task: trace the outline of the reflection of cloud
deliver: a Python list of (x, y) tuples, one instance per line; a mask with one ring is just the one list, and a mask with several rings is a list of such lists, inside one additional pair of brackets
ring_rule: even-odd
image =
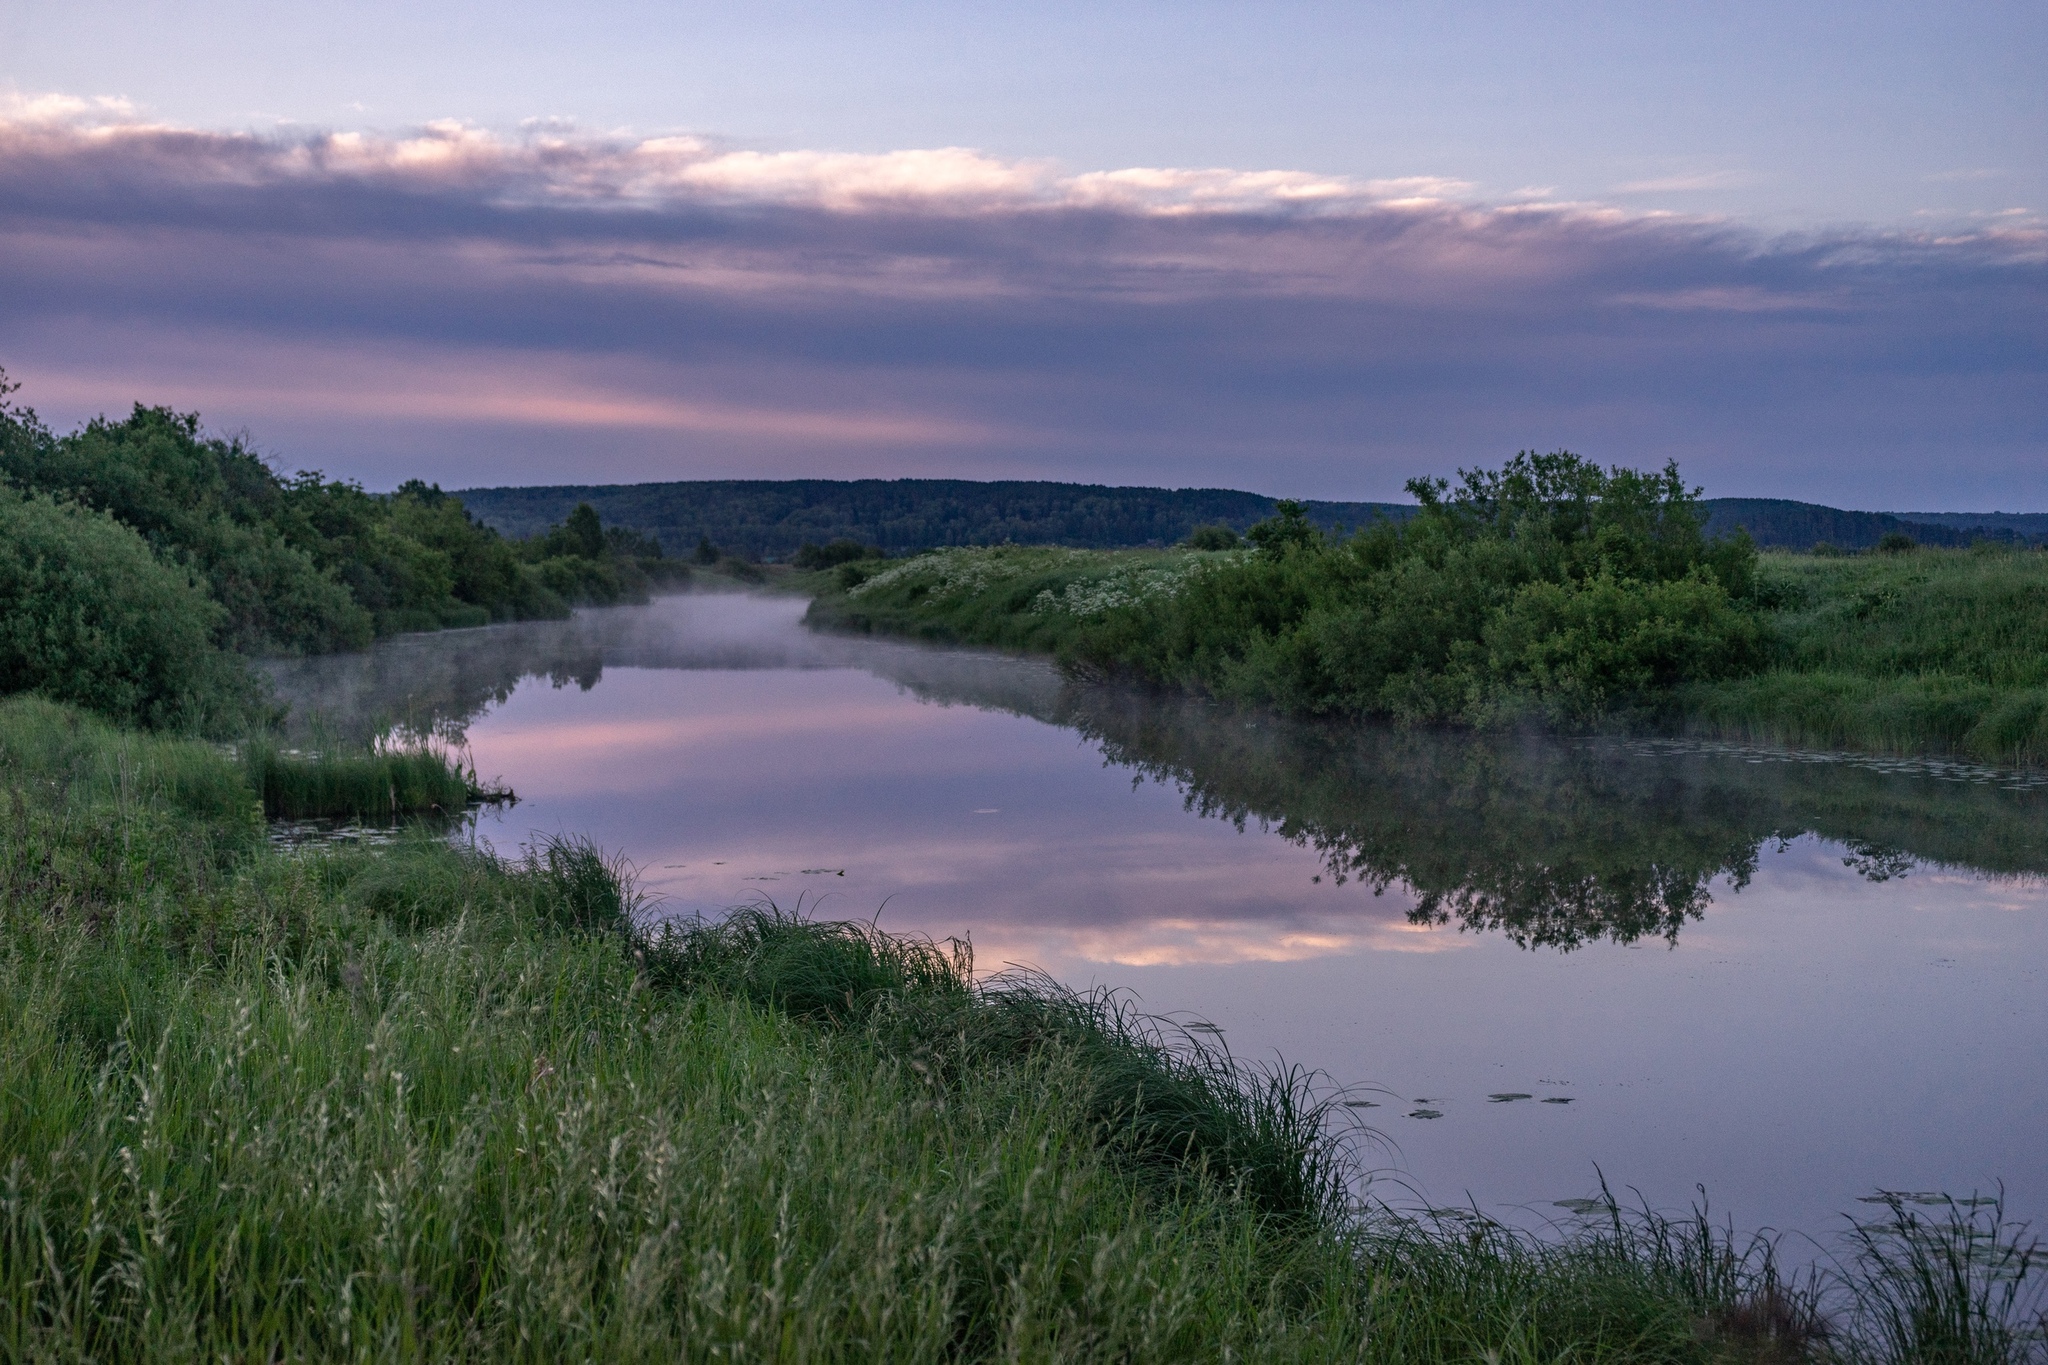
[(1327, 916), (1315, 926), (1283, 927), (1260, 921), (1161, 919), (1100, 930), (1074, 931), (1061, 940), (1039, 936), (1040, 949), (1065, 958), (1130, 966), (1222, 965), (1253, 962), (1290, 962), (1367, 952), (1438, 953), (1474, 945), (1481, 940), (1449, 930), (1359, 915), (1354, 917)]
[[(699, 138), (595, 138), (539, 126), (513, 138), (447, 122), (398, 136), (221, 134), (147, 124), (123, 105), (54, 98), (14, 101), (0, 118), (0, 353), (49, 416), (66, 421), (142, 397), (198, 407), (230, 428), (252, 421), (294, 461), (388, 481), (415, 473), (457, 484), (726, 475), (1003, 474), (1252, 486), (1353, 496), (1395, 493), (1401, 477), (1533, 444), (1576, 444), (1606, 458), (1685, 458), (1716, 492), (1838, 493), (1831, 461), (1854, 459), (1863, 493), (1884, 500), (1887, 477), (1935, 499), (2006, 486), (2039, 455), (2048, 233), (2023, 216), (1944, 236), (1849, 231), (1767, 241), (1729, 226), (1520, 194), (1490, 205), (1445, 178), (1356, 179), (1289, 170), (1130, 168), (1081, 172), (954, 147), (870, 155), (732, 150)], [(1924, 455), (1961, 449), (1931, 485)], [(1745, 471), (1770, 487), (1714, 486)]]

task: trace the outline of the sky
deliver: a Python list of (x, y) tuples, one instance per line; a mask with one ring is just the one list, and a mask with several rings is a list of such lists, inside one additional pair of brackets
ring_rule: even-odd
[(1555, 447), (1638, 467), (1674, 460), (1709, 492), (1899, 510), (2048, 510), (2048, 6), (2028, 4), (680, 4), (10, 0), (0, 3), (0, 364), (59, 429), (140, 400), (195, 411), (279, 460), (385, 488), (415, 474), (453, 486), (717, 477), (1038, 477), (1348, 498), (1400, 498), (1403, 480)]

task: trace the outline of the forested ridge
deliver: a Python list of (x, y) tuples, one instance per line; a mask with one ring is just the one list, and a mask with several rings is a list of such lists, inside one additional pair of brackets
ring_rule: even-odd
[[(789, 558), (805, 544), (850, 539), (897, 554), (937, 547), (1006, 543), (1111, 548), (1179, 543), (1198, 525), (1222, 524), (1241, 529), (1272, 515), (1275, 499), (1235, 490), (1139, 488), (1041, 481), (871, 480), (691, 481), (626, 485), (469, 489), (457, 494), (479, 519), (509, 535), (521, 536), (560, 518), (566, 508), (586, 501), (608, 521), (656, 536), (670, 555), (686, 554), (707, 537), (717, 547), (766, 559)], [(1359, 527), (1376, 519), (1411, 516), (1414, 507), (1395, 503), (1307, 502), (1308, 515), (1327, 529)]]
[[(1240, 532), (1275, 514), (1277, 498), (1225, 489), (1166, 489), (1036, 481), (870, 480), (710, 480), (635, 484), (476, 488), (457, 493), (472, 514), (510, 537), (531, 535), (558, 521), (579, 502), (591, 505), (608, 523), (633, 527), (658, 539), (671, 557), (691, 553), (703, 540), (728, 551), (769, 560), (788, 559), (805, 545), (851, 539), (895, 555), (933, 548), (1006, 543), (1104, 549), (1174, 546), (1201, 525), (1224, 525)], [(1760, 547), (1810, 549), (1818, 543), (1849, 551), (1872, 548), (1887, 534), (1907, 534), (1921, 544), (1965, 546), (1983, 539), (2008, 542), (2048, 541), (2048, 514), (1894, 514), (1846, 510), (1780, 499), (1717, 498), (1700, 503), (1707, 534), (1719, 537), (1743, 528)], [(1309, 501), (1301, 503), (1309, 520), (1331, 534), (1416, 514), (1413, 503)]]

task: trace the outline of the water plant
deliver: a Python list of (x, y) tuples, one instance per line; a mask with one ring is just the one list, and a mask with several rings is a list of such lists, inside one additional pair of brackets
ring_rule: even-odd
[(268, 817), (286, 819), (320, 818), (390, 823), (420, 816), (451, 820), (473, 803), (511, 800), (511, 791), (479, 782), (474, 766), (433, 745), (334, 744), (310, 751), (284, 748), (268, 736), (258, 735), (241, 742), (240, 757), (249, 782)]

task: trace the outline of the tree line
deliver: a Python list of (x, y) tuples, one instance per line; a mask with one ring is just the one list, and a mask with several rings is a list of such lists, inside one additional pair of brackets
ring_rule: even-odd
[(576, 604), (644, 600), (653, 581), (688, 571), (664, 562), (658, 541), (603, 523), (587, 505), (535, 536), (511, 541), (469, 514), (459, 499), (416, 479), (385, 495), (310, 471), (285, 475), (241, 440), (206, 435), (197, 414), (137, 404), (125, 420), (97, 419), (61, 436), (7, 396), (14, 388), (0, 372), (0, 653), (0, 694), (37, 690), (130, 723), (186, 728), (231, 725), (255, 704), (254, 684), (235, 656), (320, 653), (355, 648), (392, 633), (564, 616)]

